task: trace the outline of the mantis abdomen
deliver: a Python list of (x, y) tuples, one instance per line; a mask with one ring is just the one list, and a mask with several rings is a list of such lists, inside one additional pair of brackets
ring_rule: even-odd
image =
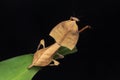
[[(52, 61), (53, 57), (57, 50), (61, 47), (58, 43), (55, 43), (50, 46), (39, 50), (34, 54), (34, 58), (33, 61), (34, 59), (33, 63), (28, 67), (31, 68), (33, 66), (45, 66), (49, 65)], [(37, 58), (36, 59), (36, 57), (37, 57)]]

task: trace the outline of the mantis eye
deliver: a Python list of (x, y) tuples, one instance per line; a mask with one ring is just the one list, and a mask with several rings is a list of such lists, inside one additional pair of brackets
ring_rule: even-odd
[(78, 18), (74, 17), (70, 17), (70, 20), (73, 21), (80, 21)]

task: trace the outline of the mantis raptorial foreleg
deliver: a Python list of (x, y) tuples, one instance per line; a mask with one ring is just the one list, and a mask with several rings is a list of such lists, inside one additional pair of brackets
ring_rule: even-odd
[(52, 59), (53, 63), (49, 64), (49, 66), (58, 66), (60, 63), (54, 59)]
[(84, 31), (85, 29), (90, 28), (92, 27), (88, 25), (84, 27), (78, 31), (80, 33)]
[(42, 45), (44, 49), (45, 47), (45, 42), (43, 38), (41, 41), (40, 39), (40, 42), (37, 48), (38, 51), (40, 47)]

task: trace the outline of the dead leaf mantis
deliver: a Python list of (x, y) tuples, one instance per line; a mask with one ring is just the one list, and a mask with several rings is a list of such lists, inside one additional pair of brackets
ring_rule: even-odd
[[(27, 68), (30, 68), (34, 66), (42, 66), (40, 67), (49, 66), (58, 66), (60, 64), (57, 60), (53, 59), (53, 58), (56, 53), (59, 57), (60, 58), (64, 58), (64, 56), (58, 53), (57, 52), (58, 49), (62, 46), (66, 47), (71, 50), (75, 47), (79, 37), (79, 33), (80, 33), (86, 29), (91, 27), (90, 26), (86, 26), (79, 30), (78, 29), (78, 25), (77, 27), (76, 21), (79, 21), (79, 19), (75, 17), (70, 17), (70, 20), (63, 21), (61, 22), (52, 29), (49, 35), (55, 39), (55, 43), (47, 47), (45, 47), (45, 43), (44, 39), (41, 40), (38, 46), (37, 50), (34, 55), (33, 61), (32, 64)], [(41, 49), (39, 49), (42, 44), (43, 48)], [(53, 63), (50, 62), (54, 61), (53, 62)]]

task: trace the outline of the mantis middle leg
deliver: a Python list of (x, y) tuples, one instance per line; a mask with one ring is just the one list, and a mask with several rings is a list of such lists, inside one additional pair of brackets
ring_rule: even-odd
[(49, 64), (49, 66), (58, 66), (60, 63), (54, 59), (51, 60), (55, 63)]
[(44, 49), (45, 47), (45, 42), (43, 38), (41, 41), (40, 39), (40, 42), (37, 48), (38, 51), (40, 47), (42, 45)]

